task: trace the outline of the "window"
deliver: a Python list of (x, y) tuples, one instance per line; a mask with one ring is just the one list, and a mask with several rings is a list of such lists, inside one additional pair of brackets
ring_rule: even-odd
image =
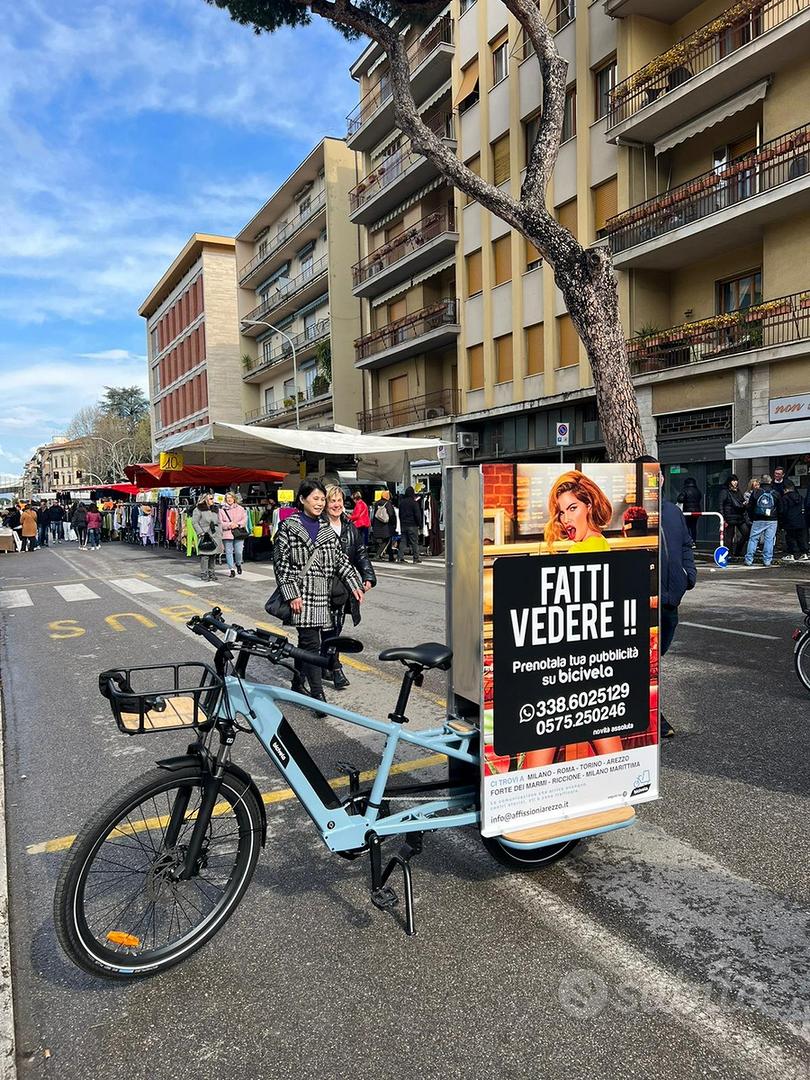
[(576, 136), (577, 132), (576, 125), (576, 86), (574, 83), (566, 92), (561, 138), (561, 142), (565, 142)]
[(523, 126), (524, 130), (525, 150), (525, 165), (528, 166), (533, 146), (537, 136), (541, 117), (539, 113), (538, 114), (524, 122)]
[(295, 382), (293, 378), (284, 380), (283, 391), (284, 399), (291, 400), (295, 398)]
[(482, 251), (479, 249), (465, 256), (467, 289), (466, 296), (470, 297), (482, 291)]
[(482, 388), (484, 384), (483, 355), (483, 344), (479, 344), (467, 349), (469, 380), (469, 389), (473, 390)]
[(510, 176), (510, 139), (508, 132), (491, 144), (493, 163), (493, 182), (495, 186), (499, 186), (509, 180)]
[(462, 72), (462, 77), (460, 86), (453, 104), (457, 107), (460, 115), (477, 103), (479, 99), (479, 75), (478, 60), (474, 59)]
[[(476, 155), (465, 163), (468, 169), (476, 175), (480, 177), (480, 168), (481, 162), (480, 155)], [(475, 201), (471, 196), (465, 194), (465, 206)]]
[(544, 324), (540, 323), (526, 329), (526, 374), (530, 376), (542, 373), (544, 369)]
[(271, 412), (275, 401), (275, 390), (273, 386), (264, 389), (264, 407), (266, 412)]
[(607, 220), (617, 214), (617, 180), (615, 177), (593, 188), (594, 227), (597, 232), (604, 227)]
[(557, 208), (556, 214), (558, 222), (571, 232), (574, 237), (577, 238), (577, 200), (575, 198)]
[(616, 58), (614, 57), (594, 72), (595, 108), (595, 121), (607, 115), (610, 109), (611, 101), (610, 95), (616, 84), (617, 66)]
[(152, 328), (150, 334), (152, 355), (153, 357), (160, 351), (159, 346), (159, 334), (157, 326)]
[(496, 338), (494, 342), (495, 348), (496, 376), (496, 381), (499, 383), (512, 381), (513, 377), (513, 348), (512, 333)]
[(509, 281), (512, 277), (511, 256), (511, 237), (509, 233), (499, 238), (492, 243), (493, 259), (493, 285), (497, 286)]
[(575, 0), (555, 0), (555, 22), (554, 31), (557, 32), (561, 30), (574, 20), (576, 16), (576, 7)]
[(527, 271), (533, 270), (539, 267), (542, 263), (542, 256), (538, 249), (533, 244), (530, 240), (525, 239), (525, 266)]
[(761, 303), (762, 299), (762, 274), (760, 268), (739, 276), (723, 281), (717, 282), (717, 312), (721, 314)]
[(508, 31), (501, 34), (492, 42), (490, 46), (492, 54), (492, 73), (493, 86), (504, 80), (508, 75), (509, 61), (508, 38)]
[(579, 339), (570, 316), (566, 314), (557, 318), (558, 328), (559, 358), (559, 367), (564, 367), (577, 365), (579, 361)]
[(317, 312), (315, 311), (306, 313), (303, 318), (304, 330), (304, 335), (307, 340), (311, 340), (316, 337), (317, 317)]
[(317, 373), (317, 369), (314, 365), (305, 369), (303, 372), (305, 383), (305, 394), (308, 398), (312, 396), (312, 386)]
[(313, 264), (313, 254), (311, 250), (306, 254), (301, 256), (300, 261), (300, 274), (309, 276), (312, 272)]
[(275, 345), (276, 335), (272, 334), (262, 342), (262, 360), (265, 364), (271, 362), (276, 349)]

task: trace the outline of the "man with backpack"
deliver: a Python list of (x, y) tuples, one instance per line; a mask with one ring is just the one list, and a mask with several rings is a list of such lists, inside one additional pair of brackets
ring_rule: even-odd
[(768, 474), (762, 474), (760, 488), (752, 493), (747, 506), (747, 511), (752, 523), (745, 556), (745, 565), (752, 566), (760, 538), (763, 542), (763, 565), (770, 566), (772, 562), (781, 505), (781, 498), (772, 485), (772, 477)]

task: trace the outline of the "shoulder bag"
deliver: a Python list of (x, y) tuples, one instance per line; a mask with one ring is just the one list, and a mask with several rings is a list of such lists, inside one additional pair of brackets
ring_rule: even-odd
[[(292, 623), (292, 613), (290, 602), (283, 595), (279, 586), (277, 586), (266, 602), (265, 607), (266, 612), (286, 625)], [(314, 548), (303, 568), (302, 575), (302, 584), (313, 562), (318, 548)]]
[[(235, 540), (245, 540), (249, 536), (247, 529), (242, 526), (237, 525), (231, 527), (232, 538)], [(230, 523), (231, 517), (226, 508), (224, 512), (228, 518)]]

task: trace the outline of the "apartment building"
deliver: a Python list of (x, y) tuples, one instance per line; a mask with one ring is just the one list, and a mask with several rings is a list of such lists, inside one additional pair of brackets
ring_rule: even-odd
[(83, 457), (86, 444), (83, 438), (69, 439), (63, 436), (53, 437), (50, 443), (38, 447), (39, 469), (42, 484), (41, 490), (45, 492), (54, 492), (73, 489), (88, 483), (92, 480), (83, 467)]
[[(359, 83), (360, 101), (348, 118), (347, 145), (358, 154), (358, 176), (350, 195), (350, 221), (359, 227), (360, 255), (351, 270), (352, 291), (361, 304), (362, 327), (355, 343), (355, 364), (364, 379), (364, 404), (355, 421), (364, 432), (415, 431), (447, 438), (452, 432), (452, 418), (459, 410), (458, 350), (461, 331), (455, 257), (459, 238), (456, 192), (427, 160), (413, 151), (407, 138), (395, 126), (390, 76), (386, 57), (372, 42), (352, 66), (351, 74)], [(410, 65), (412, 91), (422, 119), (453, 149), (457, 144), (452, 99), (452, 73), (455, 50), (455, 23), (448, 6), (429, 26), (402, 28)]]
[(358, 257), (357, 231), (350, 220), (349, 193), (358, 180), (355, 154), (341, 139), (325, 138), (316, 146), (236, 237), (239, 324), (241, 329), (243, 362), (239, 377), (244, 389), (245, 409), (240, 422), (283, 427), (330, 428), (335, 424), (354, 427), (363, 404), (361, 379), (354, 367), (354, 341), (360, 331), (359, 304), (352, 294), (351, 267)]
[(165, 438), (214, 421), (244, 423), (241, 348), (237, 308), (235, 240), (230, 237), (194, 233), (139, 308), (139, 314), (146, 319), (153, 454), (158, 455)]

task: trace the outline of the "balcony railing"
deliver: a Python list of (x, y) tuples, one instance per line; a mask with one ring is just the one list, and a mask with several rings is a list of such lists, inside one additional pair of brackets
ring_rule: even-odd
[(322, 189), (311, 201), (309, 206), (275, 234), (272, 240), (268, 240), (266, 248), (258, 253), (246, 264), (239, 271), (239, 279), (240, 285), (265, 263), (269, 261), (284, 244), (289, 240), (310, 220), (323, 209), (326, 203), (326, 190)]
[(243, 323), (259, 320), (265, 315), (306, 287), (313, 280), (328, 270), (328, 256), (325, 254), (315, 261), (304, 271), (294, 278), (289, 280), (286, 285), (280, 286), (259, 305), (242, 318)]
[(366, 257), (352, 267), (353, 286), (356, 287), (398, 262), (441, 234), (455, 231), (454, 211), (451, 206), (445, 209), (435, 211), (391, 237), (387, 242), (374, 250)]
[(634, 246), (662, 236), (686, 224), (693, 223), (780, 186), (810, 172), (810, 123), (766, 143), (759, 149), (739, 156), (676, 187), (609, 219), (599, 233), (599, 237), (607, 237), (609, 248), (614, 255)]
[[(409, 140), (404, 145), (386, 157), (349, 192), (350, 212), (353, 213), (401, 176), (408, 168), (424, 155), (412, 148)], [(426, 126), (441, 138), (454, 139), (454, 126), (452, 113), (442, 112), (425, 119)]]
[(282, 338), (270, 351), (255, 359), (249, 367), (245, 367), (243, 377), (252, 376), (287, 360), (292, 356), (292, 341), (297, 353), (301, 352), (330, 336), (330, 318), (328, 317), (311, 325), (295, 335), (290, 335), (290, 341)]
[(618, 83), (611, 93), (611, 105), (608, 124), (609, 128), (621, 123), (661, 96), (679, 87), (698, 74), (741, 48), (753, 39), (775, 28), (803, 9), (810, 7), (810, 0), (737, 0), (723, 14), (707, 23)]
[(460, 391), (446, 388), (436, 392), (369, 410), (358, 412), (358, 427), (364, 432), (388, 430), (416, 423), (457, 415), (460, 410)]
[(362, 361), (396, 346), (419, 338), (444, 325), (451, 325), (457, 323), (457, 299), (443, 299), (423, 308), (374, 331), (360, 338), (355, 340), (356, 361)]
[(775, 347), (810, 339), (810, 290), (792, 294), (695, 322), (684, 324), (628, 341), (627, 348), (632, 375), (637, 375), (669, 369), (761, 348)]
[[(453, 45), (452, 19), (449, 14), (442, 17), (425, 37), (414, 42), (409, 49), (407, 55), (409, 69), (412, 74), (441, 44)], [(392, 97), (393, 91), (390, 76), (387, 72), (382, 77), (380, 83), (363, 98), (347, 118), (348, 132), (349, 138), (357, 132), (369, 118), (375, 112)]]
[[(256, 423), (262, 420), (295, 412), (295, 400), (291, 397), (267, 404), (262, 407), (245, 413), (245, 423)], [(300, 410), (320, 401), (324, 401), (331, 396), (331, 386), (326, 390), (319, 389), (316, 393), (311, 387), (304, 391), (298, 391), (298, 406)]]

